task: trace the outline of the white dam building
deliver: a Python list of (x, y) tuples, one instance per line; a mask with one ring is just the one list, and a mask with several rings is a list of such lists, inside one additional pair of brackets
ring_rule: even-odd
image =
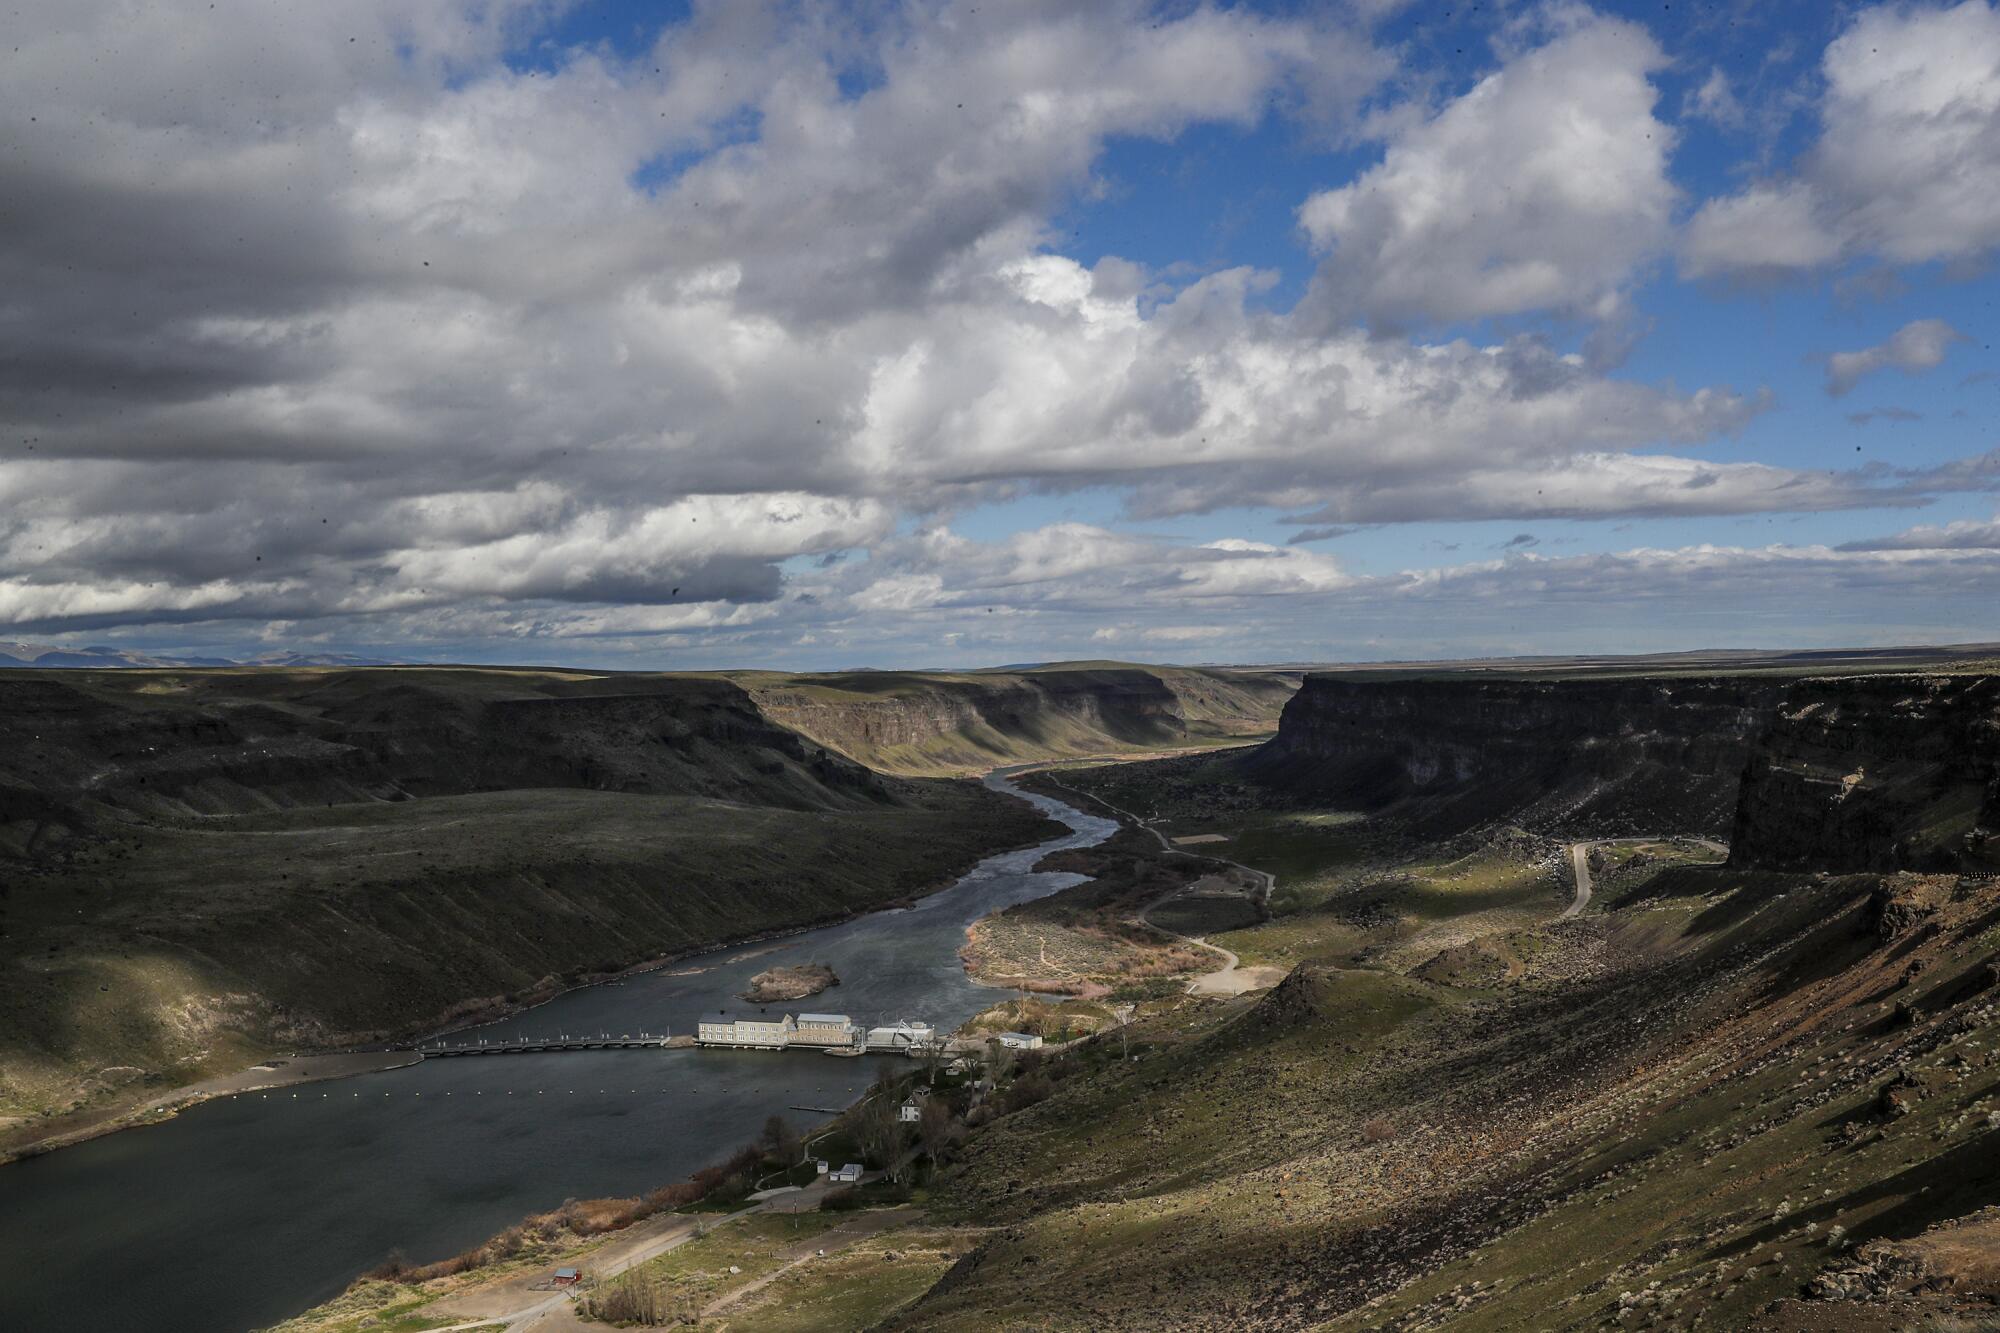
[(804, 1013), (796, 1016), (788, 1014), (779, 1019), (723, 1018), (699, 1022), (695, 1041), (702, 1047), (777, 1050), (792, 1048), (814, 1049), (845, 1054), (881, 1053), (919, 1055), (941, 1047), (939, 1035), (931, 1023), (903, 1018), (890, 1025), (863, 1029), (849, 1015)]

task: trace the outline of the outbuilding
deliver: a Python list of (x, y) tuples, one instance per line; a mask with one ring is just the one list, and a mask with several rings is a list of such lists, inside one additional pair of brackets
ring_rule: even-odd
[(582, 1280), (582, 1271), (576, 1267), (562, 1267), (555, 1270), (553, 1277), (553, 1284), (558, 1287), (567, 1287), (575, 1285)]
[(857, 1163), (847, 1163), (830, 1173), (830, 1180), (835, 1183), (855, 1183), (860, 1181), (863, 1170), (862, 1165)]
[(1015, 1032), (1006, 1032), (998, 1035), (997, 1039), (1004, 1049), (1040, 1049), (1043, 1045), (1043, 1038), (1038, 1035)]

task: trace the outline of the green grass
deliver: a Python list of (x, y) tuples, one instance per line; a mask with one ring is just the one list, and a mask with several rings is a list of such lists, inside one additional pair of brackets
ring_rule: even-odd
[(965, 1239), (948, 1232), (903, 1228), (787, 1272), (754, 1299), (727, 1311), (729, 1327), (737, 1333), (858, 1333), (919, 1298), (932, 1287), (967, 1246)]
[[(816, 1213), (793, 1214), (760, 1213), (718, 1225), (705, 1236), (690, 1241), (632, 1270), (646, 1280), (657, 1283), (672, 1302), (688, 1300), (702, 1305), (774, 1271), (809, 1248), (811, 1240), (843, 1220), (839, 1215)], [(741, 1269), (739, 1274), (728, 1273), (731, 1265)]]
[(341, 1296), (301, 1316), (273, 1327), (268, 1333), (419, 1333), (461, 1322), (455, 1318), (422, 1314), (423, 1310), (442, 1298), (443, 1292), (414, 1291), (398, 1284), (375, 1281), (359, 1281)]

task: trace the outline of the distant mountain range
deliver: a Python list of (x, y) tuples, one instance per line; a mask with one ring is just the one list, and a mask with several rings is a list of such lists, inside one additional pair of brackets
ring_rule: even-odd
[(380, 659), (340, 653), (275, 652), (242, 659), (218, 657), (157, 655), (105, 646), (71, 648), (40, 644), (0, 641), (0, 668), (172, 668), (254, 666), (278, 667), (383, 666), (404, 664), (392, 659)]

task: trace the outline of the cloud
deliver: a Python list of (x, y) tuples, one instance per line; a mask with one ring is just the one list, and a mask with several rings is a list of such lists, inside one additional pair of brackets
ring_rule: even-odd
[[(738, 659), (811, 640), (818, 655), (922, 660), (951, 633), (954, 653), (1042, 657), (1005, 634), (1209, 628), (1226, 615), (1280, 636), (1290, 608), (1364, 604), (1384, 588), (1307, 545), (1359, 523), (1748, 513), (1917, 503), (1934, 490), (1992, 488), (1991, 463), (1974, 459), (1922, 473), (1812, 471), (1691, 456), (1772, 408), (1757, 385), (1645, 383), (1531, 333), (1403, 338), (1355, 324), (1554, 309), (1607, 323), (1666, 233), (1670, 133), (1653, 112), (1660, 51), (1639, 27), (1567, 10), (1461, 99), (1397, 118), (1380, 166), (1311, 196), (1302, 217), (1327, 250), (1311, 303), (1273, 312), (1273, 273), (1066, 256), (1057, 220), (1096, 189), (1107, 145), (1218, 125), (1332, 136), (1397, 73), (1394, 56), (1339, 16), (1268, 16), (1240, 6), (898, 4), (852, 19), (834, 8), (702, 4), (635, 55), (545, 45), (547, 5), (354, 3), (295, 11), (236, 0), (195, 11), (80, 0), (18, 14), (1, 98), (9, 187), (0, 240), (0, 626), (46, 633), (116, 632), (166, 645), (197, 635), (393, 644), (469, 657), (559, 641), (612, 661), (660, 648)], [(1270, 506), (1308, 529), (1287, 542), (1159, 543), (1106, 526), (1058, 525), (976, 544), (948, 524), (984, 503), (1100, 488), (1146, 520)]]
[(1746, 119), (1744, 109), (1734, 93), (1727, 74), (1719, 67), (1712, 67), (1706, 80), (1697, 88), (1690, 90), (1685, 96), (1681, 118), (1706, 120), (1725, 128), (1740, 127)]
[(1322, 526), (1318, 527), (1308, 527), (1290, 535), (1287, 539), (1287, 545), (1299, 545), (1334, 539), (1351, 534), (1358, 529), (1347, 526)]
[(1782, 274), (1815, 268), (1865, 254), (1899, 264), (1978, 259), (2000, 244), (2000, 195), (1988, 185), (2000, 172), (2000, 13), (1983, 0), (1968, 0), (1951, 8), (1880, 6), (1863, 10), (1824, 54), (1820, 136), (1789, 174), (1754, 182), (1742, 192), (1706, 203), (1689, 223), (1681, 248), (1681, 269), (1690, 276)]
[(1954, 344), (1966, 340), (1964, 335), (1939, 318), (1913, 321), (1899, 329), (1884, 343), (1855, 351), (1833, 353), (1827, 360), (1827, 393), (1836, 397), (1846, 394), (1862, 379), (1881, 370), (1894, 368), (1913, 375), (1933, 369), (1942, 363)]
[(2000, 515), (1990, 520), (1959, 520), (1941, 525), (1919, 525), (1890, 536), (1847, 543), (1838, 548), (1843, 551), (1924, 551), (1949, 550), (2000, 551)]
[(1667, 244), (1677, 192), (1665, 171), (1675, 132), (1652, 114), (1658, 95), (1648, 76), (1668, 62), (1654, 39), (1639, 25), (1586, 15), (1568, 20), (1546, 44), (1523, 52), (1429, 118), (1392, 135), (1381, 163), (1351, 183), (1312, 195), (1299, 210), (1300, 224), (1316, 248), (1330, 253), (1320, 273), (1318, 298), (1335, 318), (1354, 312), (1381, 321), (1458, 320), (1544, 309), (1609, 314), (1634, 269)]
[(1908, 423), (1923, 420), (1923, 414), (1909, 409), (1891, 406), (1847, 414), (1847, 420), (1858, 426), (1865, 426), (1878, 419), (1898, 423)]
[(1165, 644), (1213, 641), (1227, 637), (1230, 632), (1226, 626), (1167, 625), (1143, 627), (1127, 626), (1105, 627), (1093, 632), (1091, 637), (1093, 642)]

